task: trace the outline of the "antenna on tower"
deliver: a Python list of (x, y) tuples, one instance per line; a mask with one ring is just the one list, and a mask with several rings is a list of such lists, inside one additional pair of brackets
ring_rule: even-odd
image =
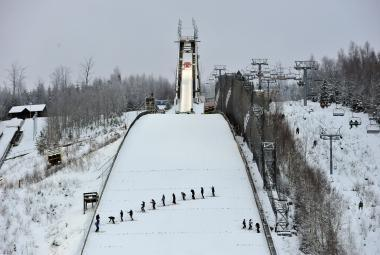
[(177, 30), (179, 41), (182, 35), (182, 21), (180, 18), (178, 22), (178, 28)]
[(198, 38), (198, 28), (196, 22), (194, 18), (192, 18), (192, 21), (194, 33), (194, 39), (197, 40)]

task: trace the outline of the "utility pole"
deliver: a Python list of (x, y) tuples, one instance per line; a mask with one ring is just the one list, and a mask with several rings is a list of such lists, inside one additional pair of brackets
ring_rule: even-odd
[(325, 129), (322, 129), (321, 133), (320, 134), (320, 138), (324, 140), (329, 140), (330, 142), (330, 175), (334, 174), (333, 173), (333, 165), (332, 148), (332, 142), (335, 141), (342, 139), (342, 136), (340, 132), (340, 128), (336, 133), (327, 134)]
[(310, 70), (316, 70), (318, 69), (318, 65), (316, 61), (295, 61), (295, 67), (293, 67), (297, 70), (302, 70), (303, 72), (303, 79), (301, 84), (304, 85), (304, 106), (307, 106), (307, 96), (308, 90), (307, 71)]
[(252, 59), (252, 61), (251, 65), (256, 66), (257, 64), (258, 68), (257, 76), (259, 80), (259, 90), (263, 89), (262, 88), (262, 79), (263, 75), (262, 68), (263, 65), (268, 65), (268, 60), (266, 59)]

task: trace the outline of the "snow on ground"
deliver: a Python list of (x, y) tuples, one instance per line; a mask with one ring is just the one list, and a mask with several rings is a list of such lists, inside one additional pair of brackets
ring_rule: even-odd
[[(263, 232), (258, 233), (241, 229), (242, 220), (252, 218), (254, 224), (261, 221), (259, 215), (240, 154), (229, 127), (221, 115), (186, 115), (164, 114), (160, 115), (148, 115), (141, 118), (131, 130), (116, 161), (97, 211), (101, 217), (100, 232), (94, 233), (95, 227), (91, 226), (91, 230), (84, 254), (125, 254), (129, 252), (144, 254), (269, 254), (267, 245)], [(146, 213), (139, 212), (142, 200), (146, 202)], [(162, 208), (160, 198), (165, 193), (167, 206)], [(157, 202), (158, 210), (151, 210), (151, 198)], [(134, 212), (134, 221), (130, 221), (127, 213), (131, 208)], [(120, 210), (124, 210), (124, 218), (128, 220), (120, 223), (119, 214)], [(116, 224), (109, 223), (107, 218), (112, 215), (116, 217)], [(200, 187), (205, 187), (205, 199), (200, 198)], [(216, 197), (211, 196), (210, 187), (214, 185), (216, 190)], [(176, 195), (177, 205), (171, 204), (172, 192)], [(191, 199), (190, 189), (196, 190), (196, 200)], [(183, 201), (179, 192), (186, 192), (187, 200)]]
[[(344, 206), (341, 236), (352, 254), (380, 254), (380, 246), (378, 242), (380, 238), (380, 134), (367, 134), (366, 128), (369, 123), (368, 115), (363, 113), (354, 113), (354, 117), (360, 117), (362, 122), (360, 126), (350, 129), (349, 122), (353, 114), (345, 107), (345, 116), (333, 116), (335, 105), (322, 109), (318, 103), (308, 102), (306, 109), (301, 101), (283, 103), (283, 111), (290, 126), (295, 131), (298, 126), (300, 133), (296, 136), (301, 151), (305, 151), (306, 158), (310, 164), (323, 170), (331, 181), (331, 185), (337, 189), (344, 197)], [(329, 141), (320, 140), (320, 127), (327, 128), (328, 133), (333, 132), (340, 128), (343, 140), (333, 142), (333, 176), (329, 174), (330, 169), (329, 162), (330, 154), (329, 147)], [(364, 210), (358, 211), (358, 203), (362, 200), (364, 204)], [(313, 140), (317, 141), (317, 147), (313, 146)]]
[[(24, 133), (19, 145), (12, 148), (7, 160), (0, 170), (0, 175), (5, 179), (0, 187), (0, 199), (1, 203), (0, 214), (0, 254), (78, 254), (84, 239), (85, 234), (94, 212), (91, 208), (83, 215), (83, 192), (100, 191), (112, 159), (122, 139), (121, 138), (106, 146), (101, 146), (116, 133), (125, 133), (124, 122), (128, 127), (138, 114), (134, 112), (127, 112), (121, 118), (122, 122), (119, 127), (113, 127), (108, 129), (96, 130), (92, 133), (93, 139), (82, 142), (65, 148), (63, 152), (71, 161), (56, 173), (47, 177), (41, 181), (29, 183), (21, 183), (21, 188), (16, 187), (4, 188), (3, 184), (13, 181), (16, 181), (30, 173), (43, 171), (46, 164), (46, 159), (37, 153), (33, 136), (33, 121), (27, 119), (22, 129)], [(27, 150), (28, 154), (21, 157), (10, 159), (11, 154), (17, 155)], [(42, 128), (45, 120), (39, 117), (38, 130)], [(95, 145), (100, 146), (98, 150), (89, 150)], [(80, 139), (87, 137), (85, 133)]]
[[(47, 118), (46, 117), (42, 117), (40, 118), (36, 118), (34, 123), (34, 119), (25, 119), (25, 121), (21, 129), (22, 132), (23, 130), (23, 134), (20, 142), (19, 145), (13, 147), (7, 157), (8, 158), (15, 157), (15, 156), (23, 154), (32, 152), (35, 148), (35, 144), (37, 136), (40, 134), (41, 130), (45, 127)], [(36, 130), (33, 129), (36, 128)]]

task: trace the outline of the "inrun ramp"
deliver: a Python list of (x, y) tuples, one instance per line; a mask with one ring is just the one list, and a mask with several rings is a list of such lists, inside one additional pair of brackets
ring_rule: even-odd
[[(245, 167), (234, 139), (227, 123), (221, 115), (176, 115), (172, 114), (160, 115), (156, 114), (143, 116), (131, 129), (122, 147), (116, 160), (97, 211), (101, 218), (100, 232), (95, 233), (95, 226), (91, 226), (91, 230), (83, 254), (153, 254), (157, 255), (184, 254), (270, 254), (262, 228), (260, 235), (254, 231), (242, 230), (242, 220), (252, 218), (254, 225), (257, 221), (262, 225), (246, 173)], [(146, 201), (146, 213), (139, 212), (141, 201)], [(130, 221), (127, 213), (131, 208), (134, 212), (134, 221)], [(150, 202), (154, 198), (157, 203), (157, 209), (152, 211)], [(116, 217), (116, 224), (107, 223), (110, 215)], [(165, 193), (167, 206), (162, 206), (161, 197)], [(119, 211), (124, 210), (124, 222), (120, 222)], [(191, 188), (196, 191), (196, 200), (191, 199)], [(216, 197), (211, 197), (211, 186), (215, 186)], [(201, 199), (200, 188), (205, 188), (205, 199)], [(176, 194), (177, 204), (172, 204), (172, 193)], [(181, 199), (181, 192), (186, 192), (186, 202)]]

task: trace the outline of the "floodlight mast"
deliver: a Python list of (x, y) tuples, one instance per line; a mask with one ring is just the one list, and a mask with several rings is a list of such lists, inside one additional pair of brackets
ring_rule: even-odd
[(304, 106), (307, 106), (307, 96), (308, 88), (307, 75), (307, 71), (310, 70), (317, 70), (318, 68), (318, 63), (315, 61), (295, 61), (295, 66), (293, 67), (297, 70), (302, 70), (303, 72), (303, 76), (304, 94)]

